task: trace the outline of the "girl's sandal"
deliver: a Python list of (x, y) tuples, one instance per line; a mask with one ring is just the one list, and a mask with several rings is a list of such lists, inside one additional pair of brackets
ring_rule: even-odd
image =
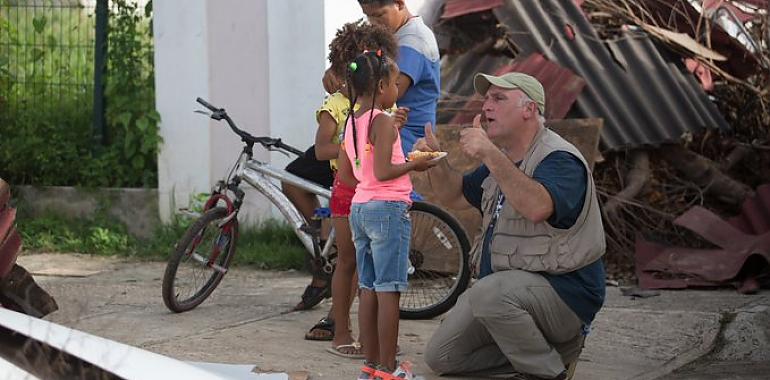
[(376, 372), (378, 372), (375, 367), (371, 366), (370, 364), (366, 363), (361, 368), (361, 372), (358, 377), (358, 380), (374, 380)]

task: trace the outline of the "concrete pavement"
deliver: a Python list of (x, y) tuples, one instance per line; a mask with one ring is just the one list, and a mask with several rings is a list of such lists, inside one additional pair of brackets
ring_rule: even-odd
[[(182, 360), (245, 364), (253, 364), (263, 370), (308, 371), (313, 379), (355, 378), (360, 362), (331, 355), (324, 350), (329, 343), (304, 341), (303, 335), (328, 309), (328, 302), (308, 312), (288, 312), (298, 299), (310, 277), (298, 272), (275, 272), (236, 268), (229, 273), (211, 297), (198, 308), (183, 314), (171, 314), (164, 306), (160, 295), (161, 283), (165, 263), (132, 261), (123, 259), (61, 254), (21, 255), (19, 263), (34, 273), (48, 273), (35, 279), (57, 299), (61, 310), (46, 318), (51, 321)], [(657, 297), (635, 299), (623, 296), (618, 288), (610, 287), (604, 309), (598, 314), (577, 369), (576, 379), (699, 379), (703, 378), (760, 379), (770, 372), (770, 291), (765, 291), (757, 295), (741, 295), (732, 290), (684, 291), (664, 291)], [(428, 379), (440, 379), (428, 370), (422, 360), (423, 350), (440, 319), (420, 321), (402, 321), (400, 343), (406, 358), (416, 363), (416, 372)]]

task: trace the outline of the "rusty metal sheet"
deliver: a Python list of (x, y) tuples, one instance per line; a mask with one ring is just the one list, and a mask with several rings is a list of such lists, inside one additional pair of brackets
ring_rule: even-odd
[(586, 81), (569, 69), (559, 65), (547, 59), (541, 54), (534, 53), (522, 59), (518, 59), (508, 66), (504, 66), (497, 71), (496, 75), (500, 75), (508, 72), (521, 72), (531, 75), (539, 80), (544, 87), (546, 94), (546, 119), (563, 119), (586, 85)]
[(21, 247), (21, 237), (15, 229), (11, 229), (10, 233), (0, 245), (0, 279), (6, 276), (12, 269)]
[[(510, 39), (522, 53), (539, 52), (549, 60), (569, 69), (586, 80), (587, 84), (576, 102), (570, 117), (605, 118), (605, 127), (602, 132), (602, 147), (612, 150), (679, 142), (684, 134), (711, 128), (727, 129), (728, 125), (717, 108), (710, 100), (697, 81), (686, 69), (680, 57), (664, 47), (656, 45), (646, 33), (628, 31), (619, 38), (606, 41), (601, 39), (577, 6), (571, 1), (544, 0), (540, 1), (506, 0), (506, 5), (492, 10), (496, 17), (506, 27)], [(564, 32), (567, 25), (574, 35)]]
[(463, 100), (454, 104), (453, 118), (445, 123), (452, 124), (463, 124), (470, 123), (475, 115), (479, 113), (482, 105), (481, 97), (474, 93), (472, 79), (476, 72), (482, 72), (496, 75), (500, 75), (511, 72), (521, 72), (531, 75), (536, 78), (543, 84), (546, 95), (546, 120), (564, 119), (586, 84), (585, 80), (570, 70), (546, 59), (542, 54), (534, 53), (522, 58), (514, 60), (503, 57), (486, 57), (478, 60), (474, 59), (475, 53), (468, 53), (469, 60), (464, 60), (461, 67), (456, 63), (452, 68), (461, 69), (464, 73), (459, 75), (451, 69), (442, 80), (445, 91), (456, 96), (465, 97), (469, 99), (465, 104)]
[(745, 23), (757, 18), (761, 15), (753, 13), (749, 13), (740, 8), (733, 4), (733, 2), (725, 0), (704, 0), (703, 5), (702, 4), (703, 9), (708, 11), (712, 11), (716, 10), (721, 7), (724, 7), (730, 10), (736, 17), (740, 22)]
[(503, 5), (504, 0), (476, 0), (472, 1), (464, 0), (447, 0), (444, 7), (444, 11), (441, 17), (443, 19), (448, 19), (468, 14), (480, 12), (492, 9)]
[[(759, 59), (741, 43), (731, 36), (719, 24), (713, 24), (709, 38), (710, 48), (729, 58), (724, 62), (715, 62), (720, 68), (739, 78), (743, 79), (755, 73), (759, 67)], [(703, 22), (701, 13), (687, 1), (675, 0), (646, 0), (644, 5), (650, 10), (649, 15), (658, 25), (673, 29), (679, 32), (686, 33), (694, 38), (703, 33), (698, 28)]]
[(9, 185), (1, 178), (0, 179), (0, 210), (3, 210), (6, 206), (10, 199), (10, 189)]
[(717, 245), (720, 249), (697, 249), (678, 247), (670, 247), (650, 242), (638, 237), (636, 243), (636, 270), (641, 288), (683, 288), (691, 286), (721, 286), (729, 284), (735, 286), (740, 292), (749, 293), (756, 291), (765, 282), (770, 282), (770, 185), (764, 185), (757, 189), (756, 197), (745, 200), (741, 216), (726, 221), (707, 209), (699, 206), (694, 207), (676, 219), (674, 223), (693, 231), (711, 243)]
[(7, 208), (4, 210), (0, 211), (0, 242), (4, 241), (12, 229), (13, 227), (16, 215), (16, 210), (12, 208)]

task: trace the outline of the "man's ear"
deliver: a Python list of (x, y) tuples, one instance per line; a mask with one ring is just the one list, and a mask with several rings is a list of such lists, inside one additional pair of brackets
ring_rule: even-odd
[(394, 2), (397, 7), (398, 10), (400, 11), (404, 10), (405, 6), (405, 1), (403, 0), (395, 0)]
[(522, 116), (527, 120), (534, 118), (536, 118), (538, 114), (537, 105), (537, 104), (533, 102), (528, 102), (525, 108), (525, 112)]

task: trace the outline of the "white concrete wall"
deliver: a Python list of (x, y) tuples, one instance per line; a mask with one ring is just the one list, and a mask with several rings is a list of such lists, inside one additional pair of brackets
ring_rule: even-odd
[[(255, 135), (269, 135), (281, 138), (302, 150), (313, 143), (316, 125), (313, 111), (321, 104), (324, 95), (320, 80), (327, 63), (328, 44), (341, 24), (363, 17), (356, 0), (164, 0), (154, 2), (155, 61), (156, 69), (156, 106), (161, 116), (161, 134), (164, 140), (159, 157), (159, 208), (162, 220), (167, 221), (174, 210), (187, 206), (191, 195), (209, 191), (212, 185), (226, 174), (241, 148), (239, 140), (223, 123), (215, 122), (192, 112), (198, 108), (195, 98), (199, 96), (225, 108), (241, 128)], [(243, 221), (253, 221), (279, 215), (254, 191), (247, 193)], [(254, 157), (284, 167), (290, 159), (277, 153), (268, 154), (256, 146)], [(413, 12), (417, 13), (424, 0), (408, 0), (407, 4)]]
[(165, 1), (154, 2), (155, 70), (156, 92), (156, 107), (161, 116), (160, 132), (164, 141), (160, 151), (158, 163), (159, 210), (163, 219), (167, 221), (171, 211), (177, 207), (173, 203), (185, 205), (191, 193), (206, 191), (211, 185), (209, 173), (211, 168), (209, 134), (209, 124), (206, 118), (194, 113), (196, 96), (207, 96), (209, 92), (208, 66), (209, 62), (205, 0)]
[[(324, 1), (316, 0), (267, 0), (268, 25), (269, 45), (267, 58), (270, 81), (270, 116), (269, 123), (276, 136), (280, 136), (289, 144), (303, 150), (313, 144), (317, 127), (315, 111), (322, 103), (325, 93), (321, 84), (321, 79), (325, 70), (324, 9)], [(280, 153), (272, 153), (271, 162), (284, 166), (291, 160)], [(333, 3), (338, 0), (328, 0)]]
[[(272, 111), (270, 107), (270, 85), (268, 57), (269, 39), (266, 1), (240, 0), (208, 0), (208, 7), (209, 58), (210, 62), (208, 76), (210, 91), (208, 98), (212, 104), (226, 108), (228, 113), (240, 128), (256, 136), (268, 135), (272, 134), (269, 118)], [(226, 123), (210, 120), (210, 146), (213, 150), (208, 154), (211, 165), (209, 176), (211, 183), (223, 178), (232, 166), (243, 146), (239, 139), (229, 128)], [(270, 212), (269, 206), (260, 195), (245, 185), (247, 192), (241, 222), (248, 220), (257, 220)], [(269, 160), (269, 155), (259, 146), (255, 146), (254, 157), (259, 160)]]
[[(351, 22), (365, 17), (359, 5), (357, 0), (326, 0), (324, 8), (324, 14), (325, 24), (324, 28), (325, 42), (325, 47), (324, 56), (328, 56), (328, 46), (336, 33), (337, 29), (347, 22)], [(419, 14), (426, 0), (406, 0), (406, 4), (409, 10), (414, 14)]]
[[(312, 143), (315, 129), (314, 112), (323, 99), (323, 91), (320, 82), (324, 68), (323, 0), (165, 0), (154, 3), (156, 86), (156, 106), (161, 115), (161, 132), (164, 142), (159, 159), (159, 198), (161, 217), (167, 221), (174, 209), (187, 205), (190, 195), (209, 191), (212, 184), (225, 175), (241, 148), (238, 138), (227, 129), (226, 124), (215, 122), (192, 112), (198, 108), (195, 98), (199, 96), (225, 108), (241, 128), (255, 135), (269, 135), (283, 138), (289, 143), (304, 149)], [(250, 191), (244, 209), (244, 220), (259, 220), (274, 214), (261, 197)], [(283, 167), (289, 160), (277, 154), (270, 155), (255, 146), (255, 158), (269, 161)]]

